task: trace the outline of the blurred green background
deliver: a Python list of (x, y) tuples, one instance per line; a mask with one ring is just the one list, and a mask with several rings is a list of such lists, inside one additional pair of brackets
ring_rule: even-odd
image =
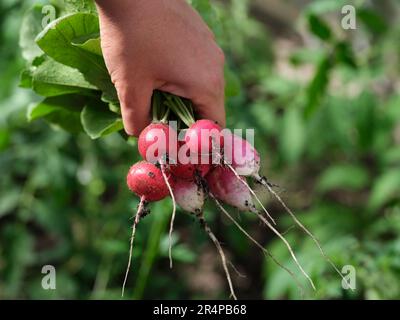
[[(318, 237), (326, 252), (337, 266), (353, 265), (357, 273), (356, 291), (342, 289), (341, 279), (319, 253), (311, 239), (298, 229), (276, 201), (264, 192), (261, 198), (279, 222), (279, 228), (291, 243), (301, 262), (316, 284), (317, 290), (307, 289), (305, 297), (309, 299), (400, 299), (400, 24), (400, 3), (396, 1), (330, 1), (229, 0), (212, 2), (212, 11), (206, 1), (198, 1), (198, 8), (213, 29), (226, 54), (227, 110), (229, 128), (256, 128), (256, 145), (263, 157), (262, 172), (273, 182), (281, 186), (277, 190), (308, 228)], [(125, 187), (125, 175), (129, 166), (138, 159), (135, 141), (126, 142), (118, 133), (94, 141), (83, 133), (72, 135), (43, 120), (27, 122), (26, 112), (30, 104), (40, 99), (35, 94), (18, 86), (20, 72), (25, 65), (19, 49), (19, 32), (24, 12), (39, 1), (1, 0), (0, 6), (0, 299), (20, 298), (35, 299), (57, 298), (70, 299), (119, 299), (123, 277), (128, 257), (130, 229), (138, 200)], [(228, 290), (219, 258), (213, 245), (192, 218), (180, 211), (177, 215), (173, 246), (174, 268), (169, 270), (167, 228), (171, 210), (170, 198), (152, 205), (152, 213), (140, 223), (135, 244), (133, 265), (125, 299), (156, 298), (165, 299), (228, 298)], [(269, 260), (210, 204), (205, 213), (229, 258), (241, 275), (231, 271), (238, 298), (273, 299), (299, 299), (299, 293), (293, 279)], [(282, 262), (296, 273), (306, 288), (310, 287), (296, 269), (284, 245), (251, 216), (228, 208), (247, 230)], [(55, 266), (57, 274), (57, 290), (43, 290), (41, 268), (47, 264)], [(341, 9), (346, 3), (356, 7), (356, 30), (343, 30)]]

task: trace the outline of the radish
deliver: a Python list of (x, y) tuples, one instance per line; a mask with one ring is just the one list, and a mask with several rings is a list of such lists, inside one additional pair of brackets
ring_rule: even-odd
[(197, 164), (193, 163), (192, 159), (196, 157), (195, 155), (191, 155), (189, 150), (187, 146), (184, 142), (179, 141), (181, 144), (178, 152), (178, 156), (177, 163), (169, 165), (169, 171), (176, 177), (180, 179), (189, 180), (194, 180), (196, 177), (196, 175), (203, 177), (208, 173), (211, 167), (209, 164)]
[(177, 132), (170, 126), (164, 123), (150, 123), (140, 134), (138, 140), (138, 148), (139, 152), (143, 159), (147, 161), (152, 163), (156, 163), (164, 160), (168, 156), (169, 161), (173, 163), (176, 161), (177, 155)]
[(215, 151), (219, 153), (220, 149), (224, 147), (224, 138), (222, 132), (221, 134), (222, 128), (218, 124), (210, 120), (203, 119), (197, 121), (190, 126), (187, 130), (184, 139), (187, 146), (191, 153), (199, 157), (199, 163), (209, 164), (212, 156), (215, 155)]
[(211, 166), (208, 164), (194, 164), (190, 163), (186, 164), (182, 164), (178, 163), (179, 164), (173, 164), (169, 166), (169, 171), (176, 177), (180, 179), (191, 181), (195, 179), (197, 173), (200, 177), (205, 177), (206, 175), (210, 170)]
[(275, 224), (275, 222), (261, 202), (255, 193), (248, 184), (245, 177), (239, 176), (233, 168), (228, 165), (226, 167), (218, 166), (206, 177), (209, 188), (214, 194), (218, 198), (228, 204), (237, 208), (242, 211), (251, 211), (256, 209), (252, 198), (253, 195), (258, 202), (271, 221)]
[(194, 181), (190, 181), (179, 179), (177, 179), (174, 185), (173, 190), (176, 202), (184, 211), (191, 213), (198, 214), (202, 213), (205, 200), (205, 195), (202, 187), (197, 185)]
[(228, 167), (217, 166), (206, 176), (206, 180), (209, 188), (212, 194), (217, 198), (228, 204), (237, 208), (242, 211), (250, 211), (255, 210), (255, 206), (252, 199), (250, 192), (240, 180), (240, 179), (244, 180), (245, 178), (241, 177), (237, 178)]
[[(221, 258), (232, 296), (236, 299), (228, 269), (226, 259), (219, 242), (208, 226), (204, 218), (202, 210), (205, 199), (204, 191), (207, 190), (209, 195), (215, 202), (220, 210), (226, 214), (245, 235), (258, 246), (263, 247), (251, 237), (229, 214), (217, 200), (220, 200), (243, 211), (248, 211), (257, 215), (261, 221), (281, 239), (287, 247), (295, 263), (314, 289), (314, 283), (299, 263), (290, 245), (287, 241), (256, 208), (253, 201), (253, 195), (273, 224), (275, 222), (256, 195), (247, 182), (246, 177), (251, 177), (264, 186), (274, 195), (296, 222), (317, 244), (324, 257), (338, 270), (323, 252), (321, 247), (316, 239), (298, 220), (265, 178), (259, 175), (260, 165), (260, 157), (258, 152), (248, 141), (221, 128), (217, 123), (204, 119), (195, 122), (192, 110), (176, 97), (168, 97), (164, 104), (169, 108), (165, 113), (162, 109), (163, 121), (158, 121), (157, 112), (152, 114), (155, 121), (140, 134), (138, 145), (139, 151), (143, 158), (154, 163), (159, 163), (159, 168), (148, 162), (139, 163), (131, 168), (127, 178), (128, 187), (141, 197), (132, 232), (130, 257), (124, 285), (127, 277), (131, 259), (132, 245), (136, 226), (142, 216), (146, 213), (145, 208), (146, 201), (158, 201), (170, 194), (173, 202), (173, 210), (169, 234), (170, 242), (169, 255), (172, 268), (172, 233), (177, 202), (184, 210), (196, 215), (202, 226), (216, 246)], [(169, 109), (173, 110), (178, 116), (189, 128), (180, 132), (184, 137), (184, 142), (177, 153), (177, 132), (165, 123), (169, 113)], [(267, 252), (263, 250), (264, 253), (269, 254), (274, 261), (292, 275), (291, 271), (281, 265)], [(148, 171), (153, 181), (146, 182), (147, 177), (142, 173)], [(187, 150), (189, 154), (189, 162), (181, 160), (181, 154), (187, 157)], [(210, 160), (217, 166), (210, 172)], [(177, 161), (167, 164), (166, 159)]]
[[(168, 196), (169, 190), (164, 178), (162, 172), (158, 167), (151, 163), (145, 161), (141, 161), (133, 165), (129, 170), (127, 177), (127, 184), (130, 190), (140, 197), (149, 202), (158, 201), (163, 199)], [(173, 183), (173, 181), (170, 177), (168, 182)]]
[(260, 167), (260, 158), (259, 154), (255, 148), (246, 140), (234, 134), (229, 131), (224, 131), (224, 159), (226, 163), (231, 164), (238, 174), (242, 176), (253, 176), (259, 173)]
[(130, 243), (130, 247), (128, 263), (122, 288), (122, 296), (124, 295), (124, 291), (130, 268), (132, 257), (134, 239), (137, 226), (141, 218), (149, 212), (146, 208), (147, 202), (160, 201), (169, 195), (169, 185), (173, 184), (174, 181), (171, 176), (165, 176), (163, 172), (158, 167), (151, 163), (145, 161), (141, 161), (130, 167), (126, 179), (128, 187), (130, 190), (140, 197), (140, 200), (135, 218), (132, 228), (132, 233)]

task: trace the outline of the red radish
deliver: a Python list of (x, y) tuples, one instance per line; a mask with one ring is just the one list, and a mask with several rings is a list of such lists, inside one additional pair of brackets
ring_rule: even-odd
[[(169, 195), (169, 190), (162, 173), (160, 169), (153, 164), (145, 161), (141, 161), (133, 165), (129, 170), (127, 177), (127, 184), (130, 190), (140, 197), (144, 197), (144, 200), (149, 202), (162, 200)], [(173, 180), (169, 179), (170, 184), (173, 184)]]
[(185, 180), (191, 181), (195, 179), (196, 173), (197, 172), (201, 177), (205, 177), (205, 175), (209, 172), (210, 168), (210, 164), (197, 164), (199, 165), (189, 163), (187, 164), (182, 164), (170, 165), (169, 168), (170, 172), (176, 177)]
[(236, 207), (242, 211), (254, 211), (255, 209), (251, 194), (246, 186), (240, 179), (246, 179), (243, 177), (239, 177), (234, 174), (229, 168), (218, 166), (206, 176), (206, 180), (209, 188), (211, 192), (215, 197), (232, 206)]
[(189, 127), (186, 132), (185, 137), (185, 142), (189, 149), (191, 153), (202, 156), (201, 163), (210, 163), (209, 159), (211, 159), (206, 155), (212, 155), (214, 146), (218, 152), (224, 145), (224, 141), (222, 133), (221, 135), (222, 128), (218, 124), (210, 120), (203, 119), (197, 121)]
[(259, 154), (255, 148), (246, 140), (228, 131), (229, 132), (224, 132), (224, 161), (232, 166), (236, 171), (238, 175), (245, 176), (257, 176), (260, 169), (260, 158)]
[(205, 195), (203, 189), (199, 186), (193, 181), (189, 181), (178, 179), (174, 185), (173, 189), (176, 202), (183, 210), (188, 212), (197, 214), (201, 213), (203, 208), (205, 199)]
[(143, 159), (147, 161), (152, 163), (156, 163), (163, 159), (167, 154), (170, 161), (176, 160), (177, 150), (177, 134), (175, 130), (170, 126), (166, 124), (162, 123), (151, 123), (140, 133), (138, 141), (138, 146), (139, 152)]

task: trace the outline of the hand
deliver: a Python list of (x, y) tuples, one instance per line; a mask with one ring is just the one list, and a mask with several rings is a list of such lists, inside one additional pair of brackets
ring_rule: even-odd
[(214, 35), (196, 11), (184, 0), (96, 0), (100, 18), (101, 42), (106, 64), (112, 80), (116, 87), (121, 105), (121, 109), (125, 130), (128, 134), (138, 136), (143, 128), (150, 122), (150, 110), (152, 91), (157, 89), (187, 98), (193, 101), (196, 112), (200, 117), (217, 121), (220, 125), (225, 126), (224, 96), (224, 77), (223, 73), (224, 55), (222, 51), (215, 41)]

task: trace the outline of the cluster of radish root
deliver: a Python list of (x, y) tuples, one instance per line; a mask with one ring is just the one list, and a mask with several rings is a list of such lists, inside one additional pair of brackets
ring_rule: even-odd
[[(170, 267), (172, 268), (172, 235), (177, 204), (183, 211), (193, 214), (215, 246), (219, 254), (229, 287), (231, 298), (237, 299), (228, 266), (229, 263), (219, 241), (204, 218), (203, 208), (207, 198), (213, 201), (218, 209), (228, 219), (255, 245), (276, 264), (290, 275), (298, 286), (302, 297), (305, 289), (292, 270), (283, 265), (261, 244), (252, 237), (228, 211), (223, 204), (237, 208), (241, 211), (253, 214), (285, 244), (295, 264), (314, 290), (316, 289), (313, 281), (298, 260), (290, 244), (277, 228), (275, 221), (246, 180), (251, 179), (265, 187), (272, 196), (278, 201), (293, 220), (316, 244), (324, 258), (329, 262), (343, 279), (341, 272), (326, 255), (317, 239), (298, 219), (267, 180), (259, 175), (260, 165), (260, 157), (258, 152), (248, 141), (221, 128), (218, 124), (210, 120), (203, 119), (195, 121), (193, 112), (189, 105), (177, 97), (160, 93), (153, 100), (153, 122), (143, 130), (139, 137), (138, 144), (139, 153), (144, 160), (132, 165), (127, 176), (127, 183), (130, 190), (141, 198), (132, 228), (128, 264), (122, 288), (123, 296), (131, 264), (134, 238), (137, 226), (143, 216), (149, 213), (147, 203), (162, 200), (170, 195), (173, 205), (169, 234), (170, 243), (169, 250)], [(177, 130), (169, 125), (167, 121), (171, 110), (187, 128), (183, 132), (183, 139), (178, 139)], [(190, 153), (190, 159), (195, 161), (183, 162), (178, 155)], [(164, 138), (164, 143), (160, 143), (160, 137)]]

